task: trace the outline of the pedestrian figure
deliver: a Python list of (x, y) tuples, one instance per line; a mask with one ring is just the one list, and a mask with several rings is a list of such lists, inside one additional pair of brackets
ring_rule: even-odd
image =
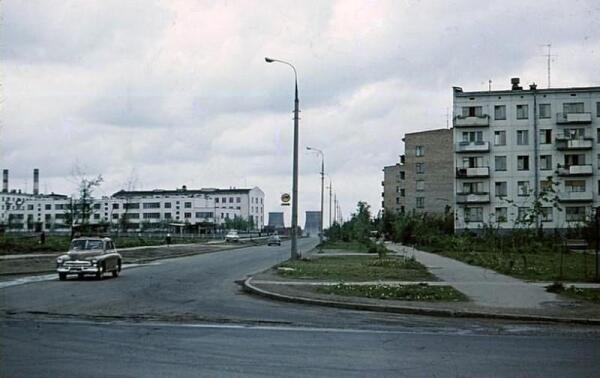
[(44, 231), (42, 231), (40, 235), (40, 244), (44, 245), (46, 240), (46, 236)]
[(171, 243), (171, 234), (169, 233), (167, 233), (166, 238), (166, 242), (169, 247)]

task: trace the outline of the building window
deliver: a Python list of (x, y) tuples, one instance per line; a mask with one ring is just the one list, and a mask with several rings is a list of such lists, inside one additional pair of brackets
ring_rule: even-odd
[(215, 197), (215, 203), (219, 203), (219, 198), (217, 197)]
[(529, 196), (530, 191), (529, 188), (529, 181), (518, 181), (517, 184), (518, 192), (518, 196)]
[(165, 202), (164, 204), (164, 208), (171, 208), (171, 203), (169, 202)]
[(160, 213), (144, 213), (143, 215), (143, 219), (160, 219)]
[(190, 208), (192, 207), (192, 203), (190, 202), (185, 202), (184, 204), (184, 208)]
[(540, 213), (542, 222), (552, 222), (553, 220), (553, 208), (551, 207), (542, 207)]
[(483, 158), (481, 157), (464, 157), (462, 160), (462, 167), (465, 168), (472, 168), (483, 167)]
[(483, 132), (481, 131), (472, 131), (468, 132), (463, 132), (462, 135), (463, 142), (479, 142), (483, 141)]
[(577, 103), (564, 103), (563, 106), (563, 112), (566, 113), (583, 113), (584, 111), (584, 104), (583, 102), (579, 102)]
[(118, 218), (118, 214), (112, 214), (112, 219), (117, 220)]
[(600, 102), (597, 102), (596, 105), (596, 109), (597, 117), (600, 118)]
[(400, 173), (400, 180), (404, 180), (405, 178), (405, 173), (406, 172), (402, 171)]
[(498, 197), (503, 197), (507, 196), (507, 182), (495, 182), (495, 196)]
[(497, 146), (502, 146), (506, 145), (506, 131), (495, 131), (494, 134), (494, 145)]
[(424, 208), (424, 197), (416, 197), (416, 208)]
[(465, 208), (464, 211), (464, 218), (465, 222), (482, 222), (483, 220), (483, 208), (481, 207), (471, 207), (469, 208)]
[(196, 212), (196, 218), (202, 219), (206, 219), (214, 217), (212, 212)]
[(153, 209), (160, 208), (160, 203), (158, 202), (153, 202), (151, 203), (143, 203), (143, 209)]
[(400, 189), (400, 195), (401, 197), (405, 197), (405, 189)]
[(462, 116), (465, 117), (481, 117), (482, 115), (482, 106), (470, 106), (468, 107), (462, 107)]
[(546, 119), (551, 118), (551, 105), (549, 104), (539, 104), (539, 118), (542, 119)]
[(139, 203), (125, 203), (124, 205), (123, 203), (123, 208), (126, 209), (139, 209), (140, 205)]
[(519, 119), (528, 119), (528, 106), (527, 104), (523, 104), (521, 105), (516, 105), (516, 118)]
[(400, 199), (401, 198), (397, 197), (394, 199), (396, 200), (396, 204), (400, 204)]
[(540, 180), (540, 188), (541, 192), (545, 192), (552, 191), (553, 189), (553, 184), (551, 180)]
[(540, 144), (551, 144), (552, 142), (552, 130), (550, 129), (542, 129), (544, 130), (540, 130)]
[(529, 212), (530, 208), (528, 207), (519, 207), (518, 210), (517, 219), (522, 222), (528, 220)]
[(466, 182), (464, 183), (463, 184), (463, 194), (473, 194), (484, 193), (483, 190), (483, 182)]
[(171, 219), (171, 213), (164, 213), (164, 219)]
[(425, 168), (424, 163), (416, 163), (416, 174), (424, 174), (425, 172)]
[(505, 120), (506, 118), (506, 106), (504, 105), (496, 105), (494, 108), (494, 119), (497, 120)]
[(233, 197), (229, 197), (229, 203), (233, 203), (234, 202), (234, 198)]
[(495, 171), (506, 171), (507, 169), (507, 157), (505, 156), (495, 156)]
[(241, 203), (241, 197), (236, 197), (236, 203)]
[(540, 170), (552, 170), (552, 155), (541, 155), (540, 158)]
[(517, 145), (528, 145), (528, 130), (517, 130)]
[(51, 210), (51, 204), (46, 204), (45, 206), (45, 210)]
[(192, 213), (188, 212), (185, 212), (184, 214), (184, 218), (188, 219), (192, 217)]
[(565, 191), (569, 193), (576, 192), (585, 192), (586, 190), (586, 181), (584, 180), (566, 180), (565, 183)]
[(416, 157), (420, 157), (424, 156), (424, 146), (416, 146), (415, 149), (415, 155)]
[(566, 220), (569, 221), (584, 221), (585, 219), (585, 207), (567, 207), (566, 210)]
[(506, 207), (496, 207), (495, 210), (495, 218), (497, 223), (503, 223), (507, 222), (508, 215)]
[(417, 180), (416, 183), (416, 190), (419, 191), (424, 191), (424, 184), (425, 184), (424, 180)]
[(529, 170), (529, 156), (517, 156), (517, 169), (520, 171), (525, 171)]

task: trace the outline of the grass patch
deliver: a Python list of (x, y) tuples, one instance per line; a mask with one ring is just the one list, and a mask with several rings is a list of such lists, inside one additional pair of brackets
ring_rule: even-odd
[(561, 284), (556, 283), (545, 288), (550, 292), (559, 294), (575, 299), (588, 301), (593, 303), (600, 304), (600, 288), (578, 288), (572, 287), (566, 288)]
[(562, 278), (561, 274), (561, 257), (560, 253), (547, 252), (543, 253), (517, 253), (495, 252), (441, 252), (437, 251), (438, 254), (458, 260), (466, 263), (491, 269), (500, 273), (527, 280), (536, 281), (552, 281), (561, 280), (583, 282), (590, 282), (594, 280), (595, 256), (571, 252), (563, 254)]
[(290, 268), (294, 270), (277, 271), (280, 275), (291, 278), (345, 280), (353, 280), (358, 281), (390, 279), (408, 281), (429, 281), (436, 280), (434, 276), (428, 272), (426, 268), (415, 260), (393, 256), (382, 258), (375, 256), (327, 256), (306, 260), (288, 261), (283, 263), (278, 266)]
[[(45, 244), (41, 244), (39, 235), (33, 236), (4, 236), (0, 237), (0, 254), (6, 254), (8, 253), (21, 254), (43, 252), (67, 252), (70, 244), (70, 236), (46, 236)], [(164, 237), (142, 237), (131, 236), (127, 237), (112, 237), (117, 248), (123, 248), (156, 245), (163, 245), (167, 243)], [(180, 238), (174, 237), (171, 244), (193, 243), (202, 241), (202, 239), (186, 238)]]
[(352, 285), (340, 284), (333, 286), (316, 288), (318, 293), (330, 294), (380, 299), (415, 301), (445, 301), (456, 302), (467, 301), (468, 299), (465, 295), (450, 286), (409, 285), (400, 286), (378, 285)]
[(323, 242), (322, 249), (336, 249), (345, 250), (349, 252), (353, 252), (366, 253), (368, 252), (368, 247), (366, 244), (356, 241), (347, 241), (349, 242), (341, 241), (328, 241)]

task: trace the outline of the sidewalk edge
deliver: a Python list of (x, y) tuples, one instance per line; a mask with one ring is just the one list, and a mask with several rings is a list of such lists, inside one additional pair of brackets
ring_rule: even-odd
[(369, 304), (336, 301), (286, 295), (266, 290), (253, 285), (252, 282), (253, 277), (251, 276), (243, 280), (243, 288), (246, 292), (262, 296), (271, 299), (288, 302), (317, 305), (339, 308), (358, 310), (381, 312), (398, 313), (442, 317), (475, 318), (513, 320), (535, 322), (545, 322), (596, 325), (600, 326), (600, 319), (578, 318), (570, 318), (532, 315), (523, 315), (500, 313), (494, 313), (467, 311), (459, 311), (429, 308), (425, 308), (405, 306), (392, 306)]

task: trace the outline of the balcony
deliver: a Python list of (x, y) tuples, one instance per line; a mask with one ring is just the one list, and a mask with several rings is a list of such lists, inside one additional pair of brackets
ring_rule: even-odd
[(489, 177), (489, 167), (472, 167), (470, 168), (456, 168), (456, 177), (459, 178), (482, 178)]
[(556, 148), (561, 151), (576, 150), (587, 150), (593, 148), (593, 138), (587, 137), (573, 139), (566, 137), (556, 137)]
[(459, 153), (463, 153), (482, 152), (482, 153), (489, 152), (490, 148), (489, 142), (485, 141), (476, 141), (474, 142), (459, 142), (456, 144), (456, 148), (455, 152)]
[(490, 119), (489, 115), (483, 115), (481, 116), (456, 116), (454, 119), (454, 127), (458, 128), (463, 127), (489, 127)]
[(456, 193), (456, 204), (482, 204), (490, 202), (490, 193)]
[(585, 191), (581, 192), (558, 192), (558, 200), (561, 202), (589, 202), (593, 201), (593, 195), (591, 191)]
[(558, 168), (558, 176), (584, 176), (593, 174), (593, 168), (591, 164), (585, 165), (577, 165), (563, 166)]
[(592, 122), (592, 117), (591, 112), (584, 112), (582, 113), (557, 113), (557, 124), (588, 124)]

